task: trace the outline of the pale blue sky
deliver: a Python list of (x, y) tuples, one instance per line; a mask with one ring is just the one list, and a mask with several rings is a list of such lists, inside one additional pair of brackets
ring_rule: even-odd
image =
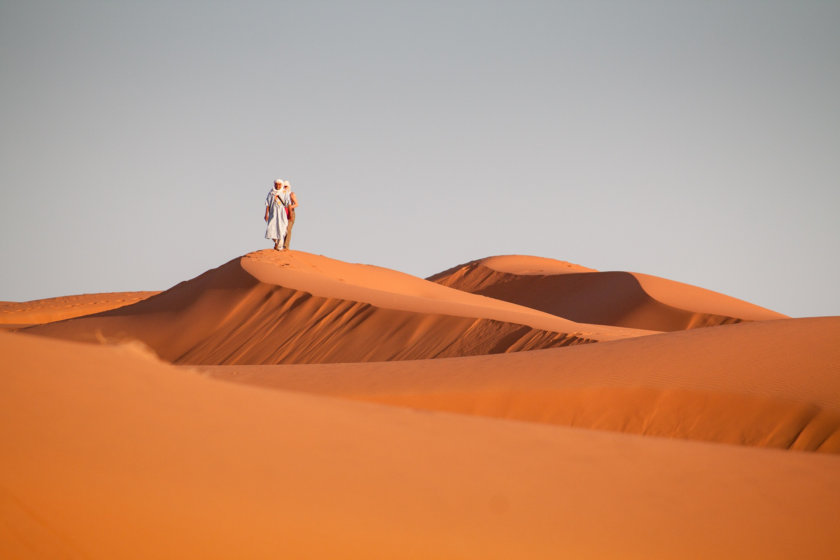
[(424, 277), (477, 257), (515, 253), (552, 257), (603, 270), (627, 270), (653, 274), (719, 291), (793, 316), (840, 315), (840, 1), (323, 2), (57, 2), (0, 0), (0, 261), (0, 300), (23, 300), (87, 292), (164, 289), (247, 252), (271, 246), (263, 237), (263, 200), (275, 177), (289, 178), (301, 201), (292, 247), (344, 260), (380, 265)]

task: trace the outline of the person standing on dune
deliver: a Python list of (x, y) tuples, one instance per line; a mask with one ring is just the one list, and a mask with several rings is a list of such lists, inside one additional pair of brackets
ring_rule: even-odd
[(289, 249), (292, 230), (295, 220), (295, 209), (298, 205), (296, 194), (290, 190), (290, 185), (289, 181), (284, 181), (284, 191), (288, 192), (290, 203), (286, 208), (288, 223), (283, 246), (284, 249)]
[(274, 240), (274, 250), (283, 250), (284, 238), (285, 238), (288, 221), (286, 210), (290, 203), (288, 191), (284, 191), (283, 187), (285, 182), (281, 179), (277, 179), (266, 197), (266, 205), (264, 218), (267, 224), (265, 238)]

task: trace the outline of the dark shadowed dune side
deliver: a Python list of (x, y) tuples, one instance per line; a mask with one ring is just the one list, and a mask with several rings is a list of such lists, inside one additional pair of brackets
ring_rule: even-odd
[(87, 342), (139, 339), (164, 359), (178, 364), (261, 364), (353, 362), (420, 359), (498, 353), (563, 346), (587, 342), (585, 338), (572, 334), (547, 331), (524, 325), (490, 319), (415, 312), (388, 308), (337, 298), (315, 296), (306, 292), (261, 282), (242, 268), (239, 258), (134, 305), (97, 314), (29, 328), (28, 333)]
[[(647, 275), (619, 271), (605, 272), (572, 270), (558, 274), (521, 273), (515, 269), (528, 263), (532, 257), (493, 257), (467, 263), (432, 276), (428, 279), (446, 286), (540, 310), (577, 322), (617, 326), (660, 331), (673, 331), (737, 323), (744, 321), (778, 319), (785, 316), (739, 300), (692, 286)], [(506, 270), (487, 266), (486, 262), (496, 263), (499, 258), (505, 258), (503, 265), (511, 268)]]

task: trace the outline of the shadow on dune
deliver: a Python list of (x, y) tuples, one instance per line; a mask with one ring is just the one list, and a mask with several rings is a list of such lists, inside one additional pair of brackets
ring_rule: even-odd
[(344, 299), (315, 296), (307, 292), (261, 282), (242, 268), (241, 259), (234, 260), (137, 304), (96, 314), (24, 329), (28, 333), (88, 342), (141, 340), (165, 360), (180, 364), (262, 364), (358, 362), (421, 359), (499, 353), (564, 346), (589, 342), (586, 338), (572, 334), (553, 332), (498, 320), (396, 310)]
[(742, 322), (740, 318), (680, 309), (663, 303), (650, 296), (633, 274), (621, 271), (573, 273), (554, 275), (520, 275), (496, 271), (484, 266), (479, 262), (473, 262), (432, 276), (428, 279), (446, 286), (547, 312), (576, 322), (617, 326), (659, 331), (673, 331)]

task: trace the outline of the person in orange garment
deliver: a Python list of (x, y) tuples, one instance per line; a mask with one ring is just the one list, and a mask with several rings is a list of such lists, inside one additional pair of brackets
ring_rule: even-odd
[(290, 183), (286, 180), (284, 183), (283, 191), (289, 195), (290, 203), (286, 208), (288, 221), (287, 226), (286, 233), (283, 245), (283, 248), (288, 250), (289, 248), (292, 229), (295, 221), (295, 209), (298, 205), (296, 194), (290, 190)]

